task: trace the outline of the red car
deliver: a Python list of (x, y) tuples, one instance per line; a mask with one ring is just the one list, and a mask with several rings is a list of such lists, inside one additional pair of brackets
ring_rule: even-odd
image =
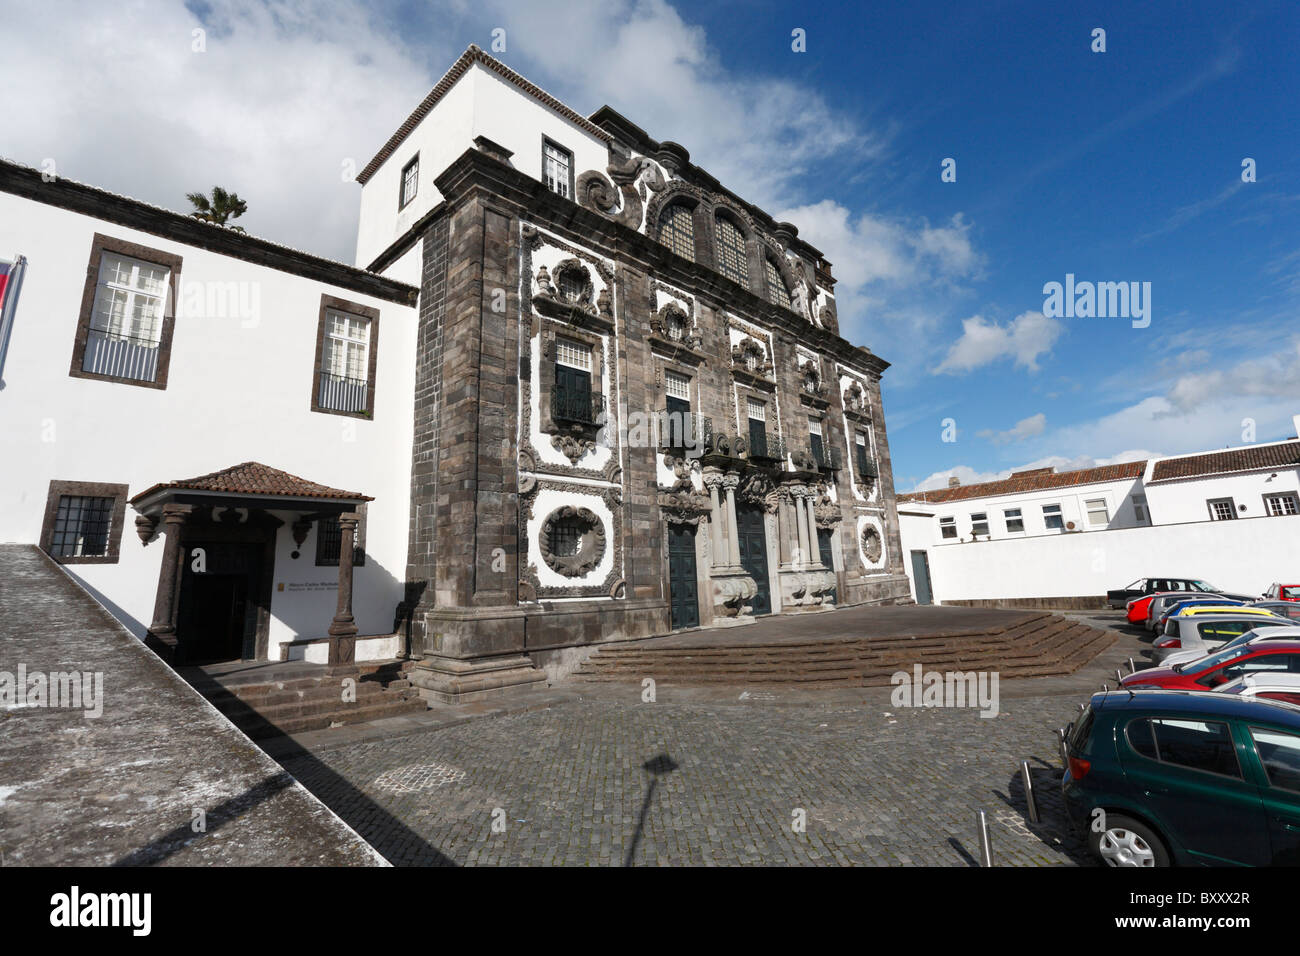
[(1181, 690), (1203, 690), (1212, 689), (1244, 675), (1265, 672), (1300, 674), (1300, 640), (1286, 641), (1269, 641), (1226, 648), (1197, 660), (1167, 667), (1150, 668), (1127, 676), (1121, 682), (1120, 687), (1127, 689), (1149, 688)]
[(1157, 592), (1141, 597), (1132, 599), (1127, 605), (1127, 619), (1130, 624), (1144, 624), (1147, 620), (1151, 602), (1157, 597), (1176, 592), (1169, 592)]
[(1274, 600), (1296, 602), (1300, 602), (1300, 584), (1291, 584), (1273, 583), (1263, 597), (1268, 600)]

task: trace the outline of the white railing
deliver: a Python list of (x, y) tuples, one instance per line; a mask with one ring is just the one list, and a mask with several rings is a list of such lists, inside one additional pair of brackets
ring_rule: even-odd
[(89, 331), (83, 359), (83, 370), (95, 374), (155, 382), (158, 362), (158, 343), (148, 339), (93, 329)]

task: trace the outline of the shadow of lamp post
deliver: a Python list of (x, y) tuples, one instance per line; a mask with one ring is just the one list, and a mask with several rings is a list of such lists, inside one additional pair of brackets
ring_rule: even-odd
[(648, 813), (657, 785), (659, 777), (673, 772), (679, 768), (668, 754), (662, 753), (642, 764), (642, 768), (650, 774), (651, 778), (641, 809), (637, 825), (625, 861), (625, 866), (631, 866), (638, 846), (642, 837)]

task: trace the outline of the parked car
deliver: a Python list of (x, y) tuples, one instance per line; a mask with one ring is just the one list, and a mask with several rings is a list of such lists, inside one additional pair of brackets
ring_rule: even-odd
[(1173, 605), (1183, 601), (1203, 598), (1218, 599), (1219, 595), (1203, 592), (1169, 592), (1155, 595), (1148, 606), (1148, 613), (1145, 625), (1148, 630), (1155, 631), (1167, 610)]
[(1272, 617), (1271, 612), (1241, 603), (1219, 599), (1219, 600), (1188, 602), (1172, 606), (1157, 624), (1156, 634), (1166, 633), (1170, 621), (1178, 617), (1232, 612), (1244, 614), (1248, 616)]
[(1068, 770), (1061, 781), (1065, 807), (1074, 826), (1087, 835), (1092, 853), (1110, 866), (1227, 865), (1300, 864), (1300, 708), (1269, 699), (1221, 693), (1113, 692), (1095, 695), (1067, 737)]
[(1300, 621), (1300, 602), (1286, 601), (1263, 600), (1253, 603), (1252, 607), (1268, 610), (1275, 614), (1295, 620)]
[(1123, 609), (1129, 600), (1161, 592), (1178, 591), (1212, 591), (1216, 590), (1191, 579), (1165, 578), (1145, 578), (1139, 579), (1120, 589), (1108, 590), (1107, 595), (1108, 605), (1113, 609)]
[(1262, 597), (1269, 600), (1292, 602), (1300, 602), (1300, 584), (1289, 584), (1273, 583)]
[(1300, 707), (1300, 674), (1282, 673), (1265, 673), (1242, 677), (1216, 688), (1214, 692), (1219, 693), (1276, 700), (1295, 705)]
[(1300, 673), (1300, 640), (1250, 643), (1220, 650), (1197, 660), (1167, 667), (1150, 668), (1125, 676), (1120, 683), (1121, 689), (1141, 689), (1208, 690), (1248, 673), (1263, 671), (1282, 671)]
[(1278, 616), (1275, 620), (1251, 616), (1224, 613), (1172, 618), (1170, 622), (1174, 629), (1154, 641), (1154, 660), (1165, 666), (1199, 659), (1225, 646), (1246, 634), (1280, 629), (1291, 634), (1293, 639), (1300, 640), (1300, 627), (1296, 627), (1287, 619)]

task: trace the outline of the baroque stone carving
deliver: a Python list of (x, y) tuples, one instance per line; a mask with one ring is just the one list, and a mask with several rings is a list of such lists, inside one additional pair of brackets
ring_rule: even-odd
[(858, 382), (852, 382), (842, 395), (845, 410), (850, 413), (862, 417), (869, 417), (869, 401), (864, 390)]
[(605, 173), (595, 170), (584, 171), (577, 179), (576, 190), (579, 205), (599, 213), (625, 226), (640, 231), (643, 222), (644, 194), (636, 188), (638, 180), (645, 176), (643, 186), (656, 193), (662, 192), (667, 184), (657, 164), (647, 157), (631, 157), (626, 160), (607, 166)]
[[(563, 506), (550, 513), (542, 524), (539, 541), (539, 549), (543, 559), (552, 570), (566, 577), (581, 577), (597, 567), (603, 557), (606, 546), (606, 534), (603, 522), (589, 509), (571, 506)], [(576, 553), (571, 555), (556, 555), (551, 550), (552, 533), (556, 524), (564, 519), (573, 519), (582, 529)]]
[(814, 516), (818, 528), (827, 529), (832, 528), (841, 521), (843, 516), (839, 507), (829, 494), (829, 487), (824, 481), (817, 485), (813, 498)]
[(692, 349), (699, 348), (702, 343), (702, 335), (691, 326), (690, 316), (676, 303), (668, 302), (650, 320), (651, 331), (659, 338), (676, 343)]
[(863, 525), (860, 535), (860, 542), (863, 553), (869, 563), (873, 565), (878, 564), (883, 552), (883, 546), (880, 534), (875, 525)]
[(762, 472), (751, 472), (743, 478), (736, 496), (745, 503), (757, 505), (769, 514), (773, 514), (778, 510), (779, 496), (776, 485), (768, 475)]
[(596, 442), (592, 439), (565, 433), (551, 435), (551, 446), (561, 452), (575, 465), (585, 455), (596, 448)]
[(766, 348), (753, 337), (747, 336), (734, 345), (732, 349), (732, 361), (734, 365), (754, 373), (766, 375), (772, 371), (772, 365), (768, 360)]
[(668, 523), (697, 525), (710, 514), (711, 506), (710, 495), (703, 490), (695, 488), (692, 479), (692, 466), (682, 459), (666, 456), (666, 463), (674, 469), (675, 482), (668, 488), (659, 487), (658, 502)]
[(729, 575), (729, 576), (714, 578), (715, 606), (720, 612), (719, 616), (728, 617), (736, 617), (748, 609), (747, 602), (758, 594), (757, 586), (753, 579), (747, 575)]

